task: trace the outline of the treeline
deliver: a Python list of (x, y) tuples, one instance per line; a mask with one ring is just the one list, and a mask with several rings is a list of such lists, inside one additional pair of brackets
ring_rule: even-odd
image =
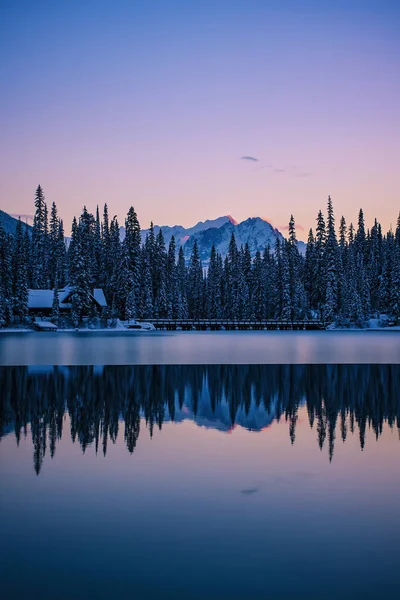
[(65, 413), (69, 415), (71, 440), (80, 444), (83, 452), (92, 445), (106, 456), (109, 442), (116, 443), (123, 419), (123, 433), (128, 451), (133, 454), (144, 421), (151, 436), (155, 428), (161, 429), (165, 421), (180, 421), (184, 418), (199, 419), (201, 424), (227, 431), (238, 422), (249, 429), (261, 429), (274, 421), (286, 420), (291, 443), (295, 442), (300, 407), (305, 405), (310, 427), (315, 429), (316, 441), (320, 449), (327, 448), (329, 459), (333, 459), (336, 436), (345, 441), (350, 432), (359, 436), (360, 448), (364, 448), (367, 430), (371, 429), (377, 440), (382, 433), (385, 424), (400, 431), (400, 365), (223, 365), (187, 366), (170, 365), (166, 366), (106, 366), (102, 369), (88, 366), (70, 367), (56, 367), (48, 373), (34, 374), (26, 367), (0, 368), (0, 437), (13, 429), (17, 442), (30, 431), (34, 448), (34, 468), (39, 474), (46, 451), (53, 457), (65, 426)]
[(227, 254), (224, 258), (212, 247), (208, 269), (203, 269), (196, 241), (187, 265), (181, 245), (178, 249), (173, 237), (167, 249), (161, 229), (156, 236), (152, 223), (146, 239), (142, 245), (140, 225), (133, 207), (129, 209), (125, 222), (125, 239), (120, 241), (120, 227), (116, 217), (110, 219), (106, 204), (101, 219), (98, 208), (94, 216), (84, 208), (79, 220), (73, 219), (70, 243), (65, 244), (63, 223), (53, 202), (49, 215), (42, 188), (38, 186), (35, 196), (35, 211), (32, 237), (20, 221), (15, 236), (6, 235), (0, 224), (0, 325), (7, 325), (16, 317), (23, 320), (27, 313), (28, 289), (54, 289), (53, 319), (59, 320), (58, 289), (67, 284), (72, 287), (72, 318), (78, 325), (84, 317), (98, 317), (90, 299), (90, 291), (95, 287), (103, 288), (108, 304), (102, 318), (187, 318), (274, 319), (319, 318), (342, 325), (354, 324), (361, 326), (375, 313), (386, 313), (400, 323), (400, 213), (395, 233), (391, 230), (384, 234), (376, 219), (371, 229), (366, 229), (362, 209), (359, 213), (357, 228), (341, 217), (337, 236), (332, 200), (328, 197), (327, 218), (319, 210), (315, 232), (310, 229), (305, 255), (299, 253), (294, 218), (290, 218), (288, 239), (277, 239), (275, 247), (269, 247), (252, 257), (248, 245), (238, 248), (233, 233)]

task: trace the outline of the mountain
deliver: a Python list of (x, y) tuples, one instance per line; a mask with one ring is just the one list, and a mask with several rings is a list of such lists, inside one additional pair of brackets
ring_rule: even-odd
[[(173, 235), (175, 238), (177, 249), (181, 245), (185, 244), (189, 237), (199, 232), (213, 228), (218, 228), (229, 222), (235, 225), (238, 223), (229, 215), (210, 220), (200, 221), (194, 226), (189, 228), (185, 228), (181, 225), (167, 226), (154, 225), (154, 231), (156, 236), (161, 228), (162, 230), (166, 245), (168, 245)], [(142, 242), (144, 242), (149, 231), (149, 229), (145, 229), (141, 231), (142, 238)], [(125, 228), (120, 226), (120, 235), (122, 241), (125, 236)]]
[[(11, 234), (15, 234), (16, 226), (17, 226), (18, 220), (11, 216), (7, 213), (1, 210), (0, 211), (0, 222), (2, 226), (6, 233)], [(30, 233), (31, 233), (32, 229), (33, 228), (29, 225), (23, 222), (23, 226), (27, 227)]]
[[(195, 240), (197, 241), (203, 266), (208, 264), (213, 243), (216, 249), (223, 257), (227, 254), (230, 240), (233, 232), (238, 246), (249, 244), (250, 253), (253, 258), (258, 250), (262, 253), (268, 245), (273, 249), (278, 238), (282, 241), (284, 236), (269, 223), (259, 217), (250, 218), (238, 224), (231, 216), (227, 215), (216, 219), (200, 222), (193, 227), (187, 229), (178, 225), (172, 227), (166, 226), (153, 226), (156, 235), (161, 228), (167, 246), (173, 234), (176, 240), (177, 250), (182, 244), (186, 260), (189, 260)], [(299, 251), (304, 254), (306, 246), (303, 242), (299, 242)], [(149, 230), (142, 230), (142, 240), (144, 241)]]

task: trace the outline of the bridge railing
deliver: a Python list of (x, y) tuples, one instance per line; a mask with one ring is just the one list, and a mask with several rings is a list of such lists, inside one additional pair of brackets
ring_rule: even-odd
[(275, 319), (265, 319), (261, 320), (247, 319), (178, 319), (156, 318), (144, 319), (138, 321), (148, 322), (151, 323), (155, 326), (201, 326), (206, 327), (210, 326), (247, 327), (253, 326), (258, 327), (275, 327), (279, 326), (286, 327), (300, 326), (309, 327), (326, 327), (326, 323), (320, 319), (297, 319), (291, 320)]

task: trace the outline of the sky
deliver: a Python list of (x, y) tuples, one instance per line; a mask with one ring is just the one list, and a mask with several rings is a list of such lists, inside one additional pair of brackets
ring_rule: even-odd
[(303, 240), (309, 227), (314, 227), (318, 208), (325, 208), (328, 193), (332, 196), (337, 219), (344, 213), (348, 222), (357, 220), (358, 209), (363, 206), (368, 226), (376, 215), (385, 230), (395, 224), (399, 210), (400, 114), (400, 2), (396, 0), (224, 0), (50, 0), (0, 0), (0, 208), (14, 214), (32, 215), (35, 189), (40, 182), (49, 203), (55, 201), (68, 231), (73, 215), (79, 215), (84, 204), (91, 211), (107, 202), (111, 214), (123, 221), (129, 206), (134, 205), (143, 228), (151, 223), (190, 226), (201, 220), (231, 214), (238, 222), (253, 216), (263, 217), (279, 228), (285, 228), (292, 212)]

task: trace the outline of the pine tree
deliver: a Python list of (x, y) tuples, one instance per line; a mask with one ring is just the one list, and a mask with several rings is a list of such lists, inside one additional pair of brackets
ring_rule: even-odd
[(281, 318), (285, 320), (292, 320), (293, 310), (292, 299), (290, 285), (291, 285), (290, 278), (290, 262), (289, 264), (290, 247), (289, 243), (285, 241), (281, 254), (282, 268), (282, 307)]
[(328, 219), (327, 234), (325, 250), (326, 278), (325, 318), (327, 322), (333, 321), (336, 317), (338, 313), (338, 283), (339, 257), (338, 246), (335, 229), (335, 224), (333, 207), (330, 195), (328, 198)]
[(77, 326), (82, 322), (83, 317), (88, 316), (91, 308), (90, 287), (90, 276), (87, 271), (86, 266), (88, 261), (85, 258), (82, 251), (81, 236), (82, 229), (77, 224), (74, 218), (72, 234), (69, 250), (69, 275), (72, 292), (71, 304), (72, 304), (71, 314), (74, 325)]
[(314, 274), (316, 270), (315, 259), (315, 242), (312, 228), (309, 231), (307, 244), (305, 257), (304, 276), (304, 284), (307, 302), (307, 308), (309, 312), (312, 307), (315, 296), (314, 284), (315, 286), (314, 278)]
[(113, 312), (124, 320), (134, 319), (136, 315), (135, 288), (133, 274), (130, 267), (131, 263), (130, 260), (128, 244), (125, 239), (122, 245), (121, 257), (116, 280), (116, 285), (113, 298), (114, 303)]
[(256, 254), (253, 261), (252, 272), (251, 297), (251, 313), (250, 318), (259, 321), (265, 317), (265, 304), (263, 290), (263, 263), (260, 252), (256, 250)]
[(47, 251), (47, 208), (43, 191), (39, 184), (35, 194), (35, 211), (32, 236), (32, 287), (36, 289), (46, 289), (47, 285), (47, 266), (48, 262)]
[(315, 284), (314, 289), (313, 308), (319, 311), (322, 316), (326, 293), (326, 270), (325, 253), (326, 231), (324, 218), (320, 209), (317, 219), (316, 237), (315, 246), (315, 259), (314, 263), (315, 267), (314, 278)]
[(0, 328), (10, 324), (12, 319), (12, 288), (13, 284), (12, 265), (12, 252), (11, 239), (6, 234), (0, 218)]
[(202, 318), (203, 300), (203, 278), (202, 267), (197, 242), (197, 240), (195, 240), (190, 260), (188, 276), (188, 306), (190, 318), (197, 319)]
[(178, 318), (184, 319), (188, 317), (188, 300), (187, 296), (188, 280), (188, 276), (186, 267), (185, 262), (184, 254), (182, 246), (179, 248), (178, 257), (177, 271), (178, 287), (179, 292), (178, 301)]
[(131, 206), (128, 212), (125, 222), (125, 237), (129, 259), (129, 268), (132, 274), (134, 285), (135, 302), (138, 303), (140, 295), (140, 273), (141, 267), (140, 263), (141, 253), (141, 230), (137, 215), (133, 207)]
[(25, 252), (24, 236), (22, 228), (22, 224), (20, 218), (19, 218), (17, 223), (16, 232), (13, 248), (13, 313), (21, 322), (28, 312), (28, 279)]
[(99, 212), (99, 208), (97, 205), (96, 209), (96, 213), (93, 236), (93, 271), (92, 273), (94, 284), (97, 287), (101, 286), (102, 280), (103, 256), (103, 246), (101, 232), (101, 225)]
[(178, 285), (177, 269), (175, 261), (176, 253), (176, 245), (174, 236), (172, 236), (168, 247), (168, 251), (166, 265), (167, 299), (167, 314), (168, 318), (178, 319), (179, 294)]
[(54, 324), (57, 325), (59, 324), (59, 302), (58, 279), (58, 268), (56, 268), (56, 274), (54, 280), (53, 298), (52, 303), (52, 308), (51, 319)]
[(302, 283), (300, 279), (301, 275), (301, 265), (302, 263), (298, 249), (298, 245), (296, 236), (295, 223), (293, 215), (291, 215), (289, 226), (289, 236), (287, 248), (288, 255), (289, 277), (289, 288), (291, 311), (290, 317), (292, 320), (302, 315), (302, 311), (304, 307), (303, 294), (304, 292)]
[(221, 286), (220, 275), (216, 250), (213, 243), (211, 250), (209, 267), (208, 268), (206, 293), (207, 297), (206, 302), (206, 309), (207, 317), (211, 319), (217, 319), (221, 317)]
[(396, 324), (400, 324), (400, 245), (398, 245), (396, 239), (396, 246), (394, 252), (394, 256), (392, 272), (390, 292), (390, 311), (393, 316), (395, 320)]

